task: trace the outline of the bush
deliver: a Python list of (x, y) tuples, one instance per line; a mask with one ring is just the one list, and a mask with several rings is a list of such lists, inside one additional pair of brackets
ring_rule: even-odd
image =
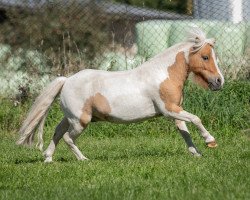
[(112, 0), (115, 2), (126, 3), (130, 5), (135, 5), (135, 6), (151, 8), (159, 10), (165, 10), (165, 11), (169, 10), (174, 11), (180, 13), (191, 14), (190, 12), (192, 11), (188, 10), (188, 0), (153, 0), (155, 1), (149, 0)]
[(7, 44), (17, 49), (18, 48), (38, 50), (44, 52), (54, 66), (61, 65), (65, 67), (69, 64), (68, 60), (75, 56), (75, 57), (84, 56), (84, 60), (91, 60), (104, 51), (108, 43), (107, 24), (108, 17), (92, 2), (83, 5), (74, 1), (70, 1), (70, 3), (48, 3), (38, 8), (13, 8), (7, 9), (6, 13), (8, 20), (5, 21), (0, 28), (0, 43)]
[(4, 97), (6, 97), (10, 98), (14, 100), (18, 103), (20, 103), (27, 99), (29, 97), (39, 94), (42, 89), (51, 81), (49, 76), (48, 75), (38, 76), (34, 76), (36, 75), (30, 76), (28, 73), (20, 71), (13, 72), (15, 71), (1, 71), (0, 74), (0, 80), (1, 78), (0, 85), (0, 99)]

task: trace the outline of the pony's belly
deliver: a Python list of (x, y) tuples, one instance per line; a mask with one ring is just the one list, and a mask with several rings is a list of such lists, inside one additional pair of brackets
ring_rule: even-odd
[[(111, 113), (104, 118), (105, 121), (107, 121), (119, 123), (125, 123), (141, 121), (150, 118), (157, 116), (159, 113), (156, 108), (151, 99), (146, 99), (141, 97), (137, 97), (132, 100), (128, 99), (118, 102), (120, 103), (114, 102), (111, 106)], [(94, 116), (98, 117), (98, 114)]]
[(101, 121), (106, 121), (116, 123), (131, 123), (143, 121), (147, 119), (149, 119), (155, 117), (160, 116), (160, 113), (153, 112), (151, 113), (145, 113), (145, 114), (130, 116), (132, 115), (126, 115), (120, 116), (122, 115), (113, 115), (103, 116), (102, 114), (96, 113), (93, 115), (91, 120), (92, 122)]
[(104, 120), (106, 121), (116, 123), (131, 123), (143, 121), (154, 117), (160, 116), (160, 114), (159, 113), (155, 113), (151, 115), (140, 116), (132, 118), (130, 117), (124, 117), (116, 116), (118, 117), (114, 116), (109, 116)]

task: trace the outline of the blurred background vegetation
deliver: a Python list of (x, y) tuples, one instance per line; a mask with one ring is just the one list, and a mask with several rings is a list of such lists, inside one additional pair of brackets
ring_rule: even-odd
[(94, 3), (89, 3), (83, 6), (80, 3), (72, 2), (73, 3), (62, 5), (62, 3), (45, 4), (41, 7), (30, 9), (21, 9), (18, 7), (13, 7), (6, 10), (7, 19), (0, 25), (0, 43), (8, 44), (15, 50), (19, 48), (37, 50), (44, 53), (44, 56), (48, 57), (49, 61), (53, 63), (53, 66), (58, 65), (65, 67), (65, 65), (72, 64), (80, 64), (78, 63), (69, 63), (70, 61), (79, 62), (79, 59), (71, 59), (76, 53), (78, 58), (84, 54), (84, 59), (91, 60), (101, 52), (102, 52), (107, 45), (108, 41), (107, 27), (108, 16), (102, 17), (103, 13)]
[(191, 1), (189, 0), (113, 0), (113, 2), (125, 3), (129, 5), (133, 5), (141, 7), (151, 8), (159, 10), (168, 11), (173, 11), (178, 13), (187, 14), (192, 14), (192, 12), (190, 8), (192, 7), (192, 0)]
[[(24, 99), (30, 96), (35, 96), (52, 79), (56, 76), (68, 76), (81, 70), (87, 68), (96, 68), (106, 70), (122, 70), (134, 68), (149, 58), (144, 54), (140, 54), (139, 43), (136, 39), (141, 39), (137, 33), (139, 30), (143, 40), (151, 41), (158, 38), (157, 46), (151, 45), (151, 48), (157, 49), (161, 44), (165, 49), (166, 38), (162, 38), (168, 28), (160, 26), (154, 21), (148, 27), (142, 23), (149, 20), (155, 20), (162, 19), (167, 22), (178, 19), (181, 23), (182, 20), (191, 21), (193, 4), (191, 0), (115, 0), (103, 1), (99, 0), (65, 1), (58, 0), (54, 1), (33, 1), (19, 0), (19, 6), (10, 6), (0, 7), (0, 99), (4, 97), (16, 99), (20, 102)], [(234, 79), (238, 78), (238, 72), (241, 67), (231, 68), (230, 74), (237, 74)], [(180, 27), (175, 20), (174, 22), (178, 27), (178, 33), (183, 34), (182, 27), (187, 25), (184, 22)], [(242, 77), (250, 77), (249, 67), (248, 70), (244, 71)], [(244, 64), (248, 68), (247, 60)], [(105, 3), (110, 3), (108, 8)], [(32, 6), (28, 2), (34, 2)], [(175, 38), (178, 34), (172, 34)], [(231, 58), (234, 61), (236, 56)], [(40, 5), (39, 2), (45, 2)], [(139, 25), (142, 29), (138, 29)]]

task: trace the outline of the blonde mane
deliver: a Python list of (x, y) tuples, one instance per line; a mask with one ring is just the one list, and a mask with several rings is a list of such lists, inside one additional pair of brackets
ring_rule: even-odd
[(196, 52), (198, 51), (207, 43), (213, 46), (214, 46), (215, 42), (215, 39), (213, 38), (208, 39), (206, 38), (206, 34), (198, 27), (197, 26), (193, 26), (188, 28), (190, 29), (187, 31), (187, 42), (191, 42), (194, 43), (192, 52)]

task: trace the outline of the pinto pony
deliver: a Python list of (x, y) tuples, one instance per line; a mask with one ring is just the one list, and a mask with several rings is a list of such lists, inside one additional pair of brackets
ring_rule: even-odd
[(224, 79), (217, 64), (217, 60), (214, 50), (214, 39), (207, 39), (204, 33), (198, 28), (192, 27), (188, 33), (186, 42), (180, 43), (173, 46), (134, 69), (126, 71), (111, 72), (87, 69), (83, 70), (68, 78), (64, 77), (59, 77), (49, 84), (35, 101), (29, 113), (20, 130), (20, 137), (16, 144), (26, 144), (31, 145), (34, 140), (35, 129), (38, 129), (38, 146), (41, 151), (43, 147), (43, 130), (44, 124), (49, 108), (57, 95), (61, 92), (60, 96), (61, 106), (65, 116), (55, 129), (54, 135), (48, 147), (44, 153), (45, 158), (45, 162), (52, 162), (52, 156), (59, 141), (62, 137), (66, 143), (74, 153), (78, 160), (83, 160), (87, 159), (78, 148), (75, 143), (76, 139), (91, 121), (106, 121), (118, 123), (127, 123), (134, 122), (161, 115), (174, 118), (177, 126), (187, 145), (190, 152), (196, 156), (201, 156), (193, 143), (187, 128), (185, 122), (191, 122), (197, 126), (208, 147), (217, 147), (215, 139), (204, 127), (199, 117), (186, 111), (181, 107), (183, 99), (183, 87), (190, 73), (193, 73), (195, 81), (200, 85), (211, 90), (220, 90), (224, 82)]

